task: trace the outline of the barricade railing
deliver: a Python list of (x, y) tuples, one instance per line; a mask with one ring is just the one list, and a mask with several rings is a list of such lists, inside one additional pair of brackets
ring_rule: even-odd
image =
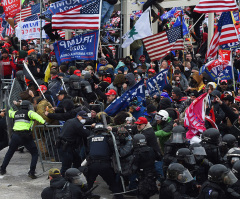
[[(39, 157), (42, 167), (44, 173), (45, 171), (44, 163), (45, 164), (61, 164), (60, 156), (57, 144), (57, 141), (62, 129), (63, 125), (46, 125), (48, 126), (40, 125), (36, 125), (33, 130), (35, 141), (38, 149)], [(85, 125), (85, 127), (89, 128), (92, 126), (90, 125)]]
[(5, 108), (5, 106), (4, 101), (5, 103), (4, 96), (6, 95), (4, 95), (7, 90), (9, 92), (10, 91), (13, 80), (14, 79), (1, 79), (0, 88), (0, 108)]

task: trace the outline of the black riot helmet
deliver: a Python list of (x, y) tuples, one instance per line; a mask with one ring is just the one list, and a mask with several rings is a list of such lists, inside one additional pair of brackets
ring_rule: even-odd
[(225, 134), (222, 139), (222, 144), (223, 146), (227, 146), (229, 148), (237, 147), (238, 145), (238, 144), (237, 140), (235, 136), (231, 134)]
[(208, 180), (212, 182), (220, 184), (231, 185), (237, 182), (237, 178), (236, 177), (232, 172), (232, 171), (225, 166), (221, 164), (216, 164), (212, 166), (211, 166), (208, 172)]
[(70, 88), (75, 90), (79, 90), (81, 88), (80, 85), (80, 77), (76, 75), (74, 75), (74, 74), (70, 76), (69, 81)]
[(227, 159), (228, 163), (232, 164), (233, 165), (236, 161), (240, 160), (240, 148), (235, 148), (237, 147), (230, 149), (227, 154)]
[(180, 125), (177, 126), (172, 129), (172, 133), (170, 141), (172, 143), (184, 143), (185, 131), (184, 127)]
[(196, 162), (194, 156), (188, 148), (183, 148), (179, 149), (176, 153), (176, 157), (178, 161), (182, 161), (187, 164), (192, 165), (196, 164)]
[(194, 155), (196, 162), (201, 162), (207, 155), (204, 147), (202, 147), (202, 145), (198, 143), (194, 143), (190, 145), (189, 148), (193, 155)]
[(218, 130), (214, 128), (210, 128), (206, 130), (205, 130), (202, 135), (202, 140), (208, 143), (213, 144), (219, 144), (220, 138), (220, 134), (219, 130)]
[(144, 146), (147, 144), (146, 139), (146, 137), (142, 134), (136, 134), (135, 136), (134, 134), (133, 141), (133, 147), (137, 147)]
[(20, 70), (16, 72), (16, 80), (21, 81), (26, 81), (24, 79), (24, 75), (22, 70)]
[(193, 178), (188, 169), (187, 169), (182, 165), (178, 163), (173, 163), (171, 164), (170, 164), (167, 170), (167, 179), (173, 180), (177, 181), (181, 183), (185, 183), (189, 182), (193, 180)]
[(82, 91), (83, 90), (87, 93), (91, 93), (92, 92), (92, 88), (90, 83), (87, 81), (83, 80), (83, 82), (82, 80), (80, 84), (81, 86)]
[(91, 75), (90, 72), (87, 71), (84, 75), (84, 79), (87, 80), (91, 79)]
[(31, 102), (27, 100), (23, 100), (20, 104), (20, 108), (23, 109), (29, 110), (31, 105), (32, 105)]
[(232, 171), (234, 175), (238, 178), (239, 181), (240, 177), (240, 160), (236, 162), (235, 162), (232, 168)]
[(83, 183), (81, 180), (81, 176), (80, 178), (81, 173), (78, 169), (74, 168), (68, 168), (70, 169), (66, 170), (65, 175), (65, 179), (71, 183), (78, 185), (82, 185)]

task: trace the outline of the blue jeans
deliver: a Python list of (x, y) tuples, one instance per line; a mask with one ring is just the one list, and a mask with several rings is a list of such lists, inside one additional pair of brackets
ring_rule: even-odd
[(112, 5), (105, 1), (102, 1), (102, 5), (101, 18), (101, 27), (106, 24), (106, 23), (110, 18), (114, 10), (114, 5)]
[(5, 156), (4, 160), (2, 164), (1, 169), (5, 170), (14, 154), (18, 147), (22, 145), (29, 151), (32, 157), (31, 163), (30, 166), (30, 170), (31, 172), (35, 172), (36, 167), (38, 158), (38, 151), (36, 146), (32, 138), (32, 137), (29, 136), (29, 139), (27, 139), (15, 133), (13, 133), (10, 144), (9, 143), (9, 148)]
[(139, 59), (142, 54), (143, 56), (143, 44), (141, 47), (136, 50), (132, 51), (132, 54), (134, 58), (134, 62), (138, 64), (140, 64), (141, 63)]

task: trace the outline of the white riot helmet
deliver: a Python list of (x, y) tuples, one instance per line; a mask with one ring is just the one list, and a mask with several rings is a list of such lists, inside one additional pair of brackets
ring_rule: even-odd
[(168, 112), (164, 110), (161, 110), (156, 114), (155, 119), (158, 120), (167, 121), (168, 117), (169, 117), (169, 113)]

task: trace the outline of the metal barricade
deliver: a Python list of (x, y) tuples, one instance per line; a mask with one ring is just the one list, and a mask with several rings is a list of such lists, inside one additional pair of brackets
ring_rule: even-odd
[[(37, 146), (40, 160), (42, 167), (44, 173), (45, 171), (44, 163), (45, 164), (61, 164), (59, 151), (58, 150), (57, 141), (62, 129), (63, 125), (47, 125), (46, 127), (43, 125), (36, 125), (33, 130), (34, 134), (35, 141)], [(92, 126), (90, 125), (85, 125), (86, 128), (90, 128)]]
[(0, 108), (5, 108), (6, 104), (4, 103), (5, 101), (4, 97), (6, 92), (6, 91), (10, 92), (12, 83), (13, 81), (13, 79), (1, 79), (0, 88)]

